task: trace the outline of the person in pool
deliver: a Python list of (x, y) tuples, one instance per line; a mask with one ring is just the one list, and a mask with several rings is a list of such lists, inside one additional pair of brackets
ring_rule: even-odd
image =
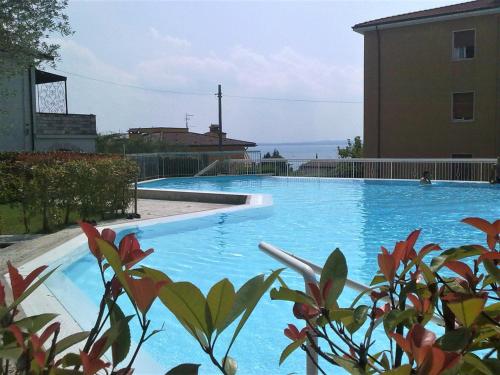
[(500, 156), (497, 160), (497, 164), (495, 165), (496, 164), (491, 165), (490, 172), (489, 180), (491, 184), (496, 184), (500, 183)]
[(423, 185), (428, 185), (432, 184), (431, 180), (430, 179), (430, 175), (429, 171), (424, 171), (420, 179), (420, 184)]

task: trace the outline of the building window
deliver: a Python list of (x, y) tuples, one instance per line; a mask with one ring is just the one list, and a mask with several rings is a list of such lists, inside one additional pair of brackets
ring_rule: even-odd
[(453, 32), (453, 59), (457, 60), (474, 58), (475, 54), (475, 30), (466, 30), (462, 31), (457, 31)]
[(464, 92), (462, 93), (453, 93), (452, 98), (452, 119), (455, 121), (470, 121), (474, 119), (474, 92)]

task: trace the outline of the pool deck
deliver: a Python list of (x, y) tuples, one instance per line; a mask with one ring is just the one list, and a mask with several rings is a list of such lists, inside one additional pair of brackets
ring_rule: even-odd
[[(16, 267), (20, 266), (25, 263), (66, 242), (82, 233), (81, 229), (77, 226), (73, 226), (52, 234), (44, 235), (28, 241), (21, 241), (0, 250), (0, 275), (4, 275), (7, 271), (7, 267), (6, 262), (10, 260)], [(127, 219), (123, 218), (99, 222), (98, 225), (103, 226), (124, 223), (131, 223), (151, 219), (206, 211), (223, 208), (232, 206), (229, 204), (225, 204), (185, 201), (172, 201), (153, 199), (138, 199), (138, 211), (141, 215), (141, 219)]]

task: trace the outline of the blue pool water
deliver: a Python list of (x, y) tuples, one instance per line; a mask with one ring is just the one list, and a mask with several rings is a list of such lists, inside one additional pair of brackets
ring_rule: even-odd
[[(486, 184), (462, 183), (437, 183), (429, 187), (420, 187), (416, 181), (306, 179), (244, 176), (234, 177), (168, 179), (142, 184), (142, 187), (272, 194), (273, 206), (269, 208), (217, 214), (188, 221), (128, 229), (137, 233), (143, 248), (155, 248), (155, 253), (144, 261), (145, 265), (161, 269), (176, 281), (185, 280), (194, 282), (205, 294), (209, 287), (224, 277), (228, 278), (238, 287), (251, 277), (282, 266), (259, 251), (257, 246), (260, 241), (266, 241), (322, 265), (332, 250), (338, 247), (345, 253), (349, 267), (349, 277), (368, 284), (377, 270), (376, 256), (381, 245), (392, 249), (394, 242), (405, 238), (409, 232), (417, 228), (424, 228), (417, 247), (429, 242), (436, 242), (445, 247), (467, 243), (481, 243), (485, 240), (480, 233), (459, 222), (467, 216), (478, 216), (491, 220), (500, 218), (500, 189)], [(290, 342), (282, 333), (287, 324), (292, 322), (291, 304), (271, 301), (266, 295), (238, 339), (232, 353), (239, 363), (239, 374), (275, 374), (304, 373), (305, 358), (302, 352), (296, 352), (279, 368), (278, 361), (281, 350)], [(216, 374), (217, 372), (195, 342), (160, 303), (155, 303), (150, 313), (154, 329), (164, 324), (164, 330), (146, 344), (146, 349), (153, 358), (167, 369), (184, 362), (202, 363), (201, 374)], [(61, 271), (96, 304), (100, 295), (95, 260), (88, 254)], [(302, 278), (290, 271), (285, 271), (284, 277), (288, 284), (303, 289)], [(354, 297), (354, 292), (346, 290), (340, 303), (347, 306)], [(229, 331), (219, 345), (227, 343)], [(220, 351), (216, 354), (220, 357), (224, 354)]]

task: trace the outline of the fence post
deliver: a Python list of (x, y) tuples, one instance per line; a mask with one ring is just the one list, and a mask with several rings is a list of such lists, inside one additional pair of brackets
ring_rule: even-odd
[(434, 179), (437, 179), (437, 163), (435, 160), (434, 165)]
[(137, 193), (138, 186), (137, 175), (135, 180), (134, 187), (134, 214), (137, 215), (138, 207), (138, 191)]
[(391, 160), (390, 167), (390, 178), (393, 179), (393, 163)]
[(356, 177), (355, 176), (355, 165), (354, 161), (351, 162), (352, 168), (352, 178)]

